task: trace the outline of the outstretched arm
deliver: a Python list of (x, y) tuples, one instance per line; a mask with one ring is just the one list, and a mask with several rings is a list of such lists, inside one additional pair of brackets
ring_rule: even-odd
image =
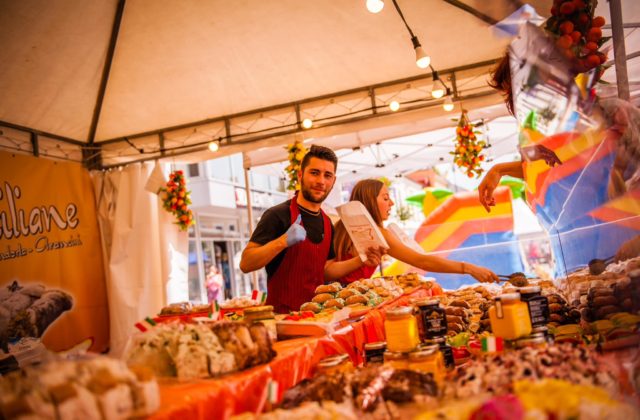
[(495, 198), (493, 197), (493, 193), (503, 176), (507, 175), (520, 178), (524, 178), (521, 162), (518, 161), (514, 162), (508, 162), (494, 165), (485, 175), (478, 188), (479, 201), (489, 213), (490, 211), (490, 207), (495, 206)]
[(499, 277), (489, 269), (468, 263), (453, 261), (440, 257), (421, 254), (406, 246), (396, 237), (385, 229), (383, 229), (383, 234), (390, 247), (388, 253), (393, 257), (412, 266), (417, 267), (423, 270), (433, 272), (448, 273), (469, 274), (477, 280), (481, 282), (497, 282)]

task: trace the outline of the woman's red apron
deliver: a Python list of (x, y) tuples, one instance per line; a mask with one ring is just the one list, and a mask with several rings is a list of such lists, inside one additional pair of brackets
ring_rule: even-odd
[[(287, 313), (291, 311), (298, 311), (303, 303), (308, 302), (313, 298), (316, 287), (324, 283), (324, 267), (327, 260), (332, 239), (331, 230), (331, 221), (322, 211), (324, 232), (323, 239), (319, 244), (314, 244), (308, 237), (303, 241), (288, 248), (281, 263), (275, 273), (268, 281), (267, 305), (273, 305), (275, 313)], [(294, 195), (290, 205), (291, 221), (292, 225), (299, 215), (299, 211), (296, 199)]]
[[(375, 266), (371, 267), (364, 265), (357, 269), (340, 279), (340, 282), (344, 285), (351, 283), (358, 280), (371, 278), (371, 277), (378, 267)], [(348, 252), (341, 261), (345, 261), (353, 258)]]

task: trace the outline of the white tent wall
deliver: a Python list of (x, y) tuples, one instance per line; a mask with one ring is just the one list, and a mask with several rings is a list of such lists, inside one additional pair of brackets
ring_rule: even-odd
[(107, 171), (92, 171), (96, 193), (98, 216), (102, 236), (110, 317), (111, 354), (121, 355), (129, 338), (135, 330), (134, 324), (146, 317), (156, 315), (167, 302), (188, 301), (187, 271), (188, 239), (186, 232), (179, 231), (173, 222), (172, 216), (163, 209), (157, 195), (144, 189), (153, 168), (153, 163), (129, 164), (126, 168)]

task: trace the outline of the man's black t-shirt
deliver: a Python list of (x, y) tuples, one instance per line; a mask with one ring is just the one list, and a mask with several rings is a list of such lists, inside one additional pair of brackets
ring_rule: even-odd
[[(258, 244), (263, 245), (283, 235), (291, 225), (291, 214), (290, 209), (291, 199), (266, 210), (259, 222), (251, 237), (250, 241)], [(306, 212), (305, 209), (299, 206), (299, 211), (302, 217), (302, 223), (307, 233), (307, 238), (316, 244), (322, 242), (324, 235), (324, 224), (322, 214), (315, 216)], [(287, 249), (285, 249), (269, 262), (265, 267), (269, 278), (273, 276), (284, 258)], [(329, 252), (327, 260), (336, 258), (332, 239), (330, 246)], [(332, 238), (334, 229), (331, 224)]]

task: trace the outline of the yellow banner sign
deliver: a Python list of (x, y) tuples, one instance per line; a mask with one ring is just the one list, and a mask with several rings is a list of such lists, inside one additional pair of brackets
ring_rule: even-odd
[(65, 350), (90, 339), (92, 351), (106, 351), (109, 344), (109, 322), (102, 252), (93, 190), (88, 171), (79, 164), (52, 161), (45, 159), (0, 152), (0, 345), (26, 337), (41, 338), (46, 347), (55, 351)]

